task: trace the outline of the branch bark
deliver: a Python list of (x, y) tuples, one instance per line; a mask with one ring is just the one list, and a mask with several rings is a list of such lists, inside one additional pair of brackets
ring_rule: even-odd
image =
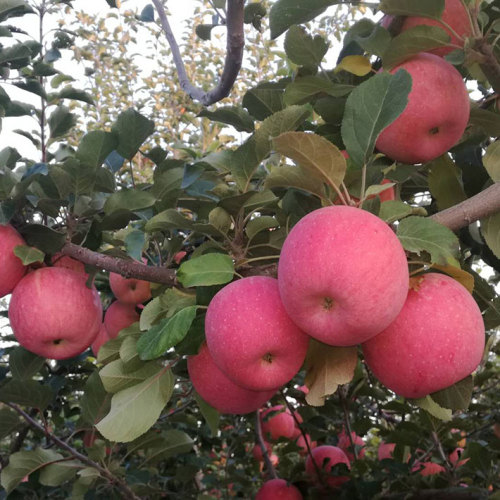
[(152, 0), (159, 16), (161, 25), (171, 49), (178, 75), (181, 87), (192, 99), (200, 101), (203, 105), (207, 106), (217, 102), (228, 96), (240, 71), (242, 63), (244, 46), (244, 6), (245, 0), (227, 0), (227, 13), (226, 17), (227, 37), (226, 57), (223, 71), (217, 86), (208, 92), (206, 92), (192, 84), (188, 78), (179, 48), (172, 31), (164, 8), (162, 0)]

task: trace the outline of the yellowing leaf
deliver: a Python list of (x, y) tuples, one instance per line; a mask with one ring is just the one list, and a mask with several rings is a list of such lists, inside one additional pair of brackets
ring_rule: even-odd
[(454, 266), (446, 265), (445, 266), (434, 264), (432, 268), (439, 270), (453, 278), (461, 284), (472, 294), (474, 287), (474, 277), (469, 273), (465, 271)]
[(336, 347), (327, 345), (313, 340), (310, 344), (305, 364), (307, 373), (305, 380), (305, 384), (309, 388), (309, 392), (306, 397), (307, 403), (313, 406), (323, 406), (325, 402), (326, 397), (334, 393), (339, 385), (346, 384), (352, 380), (357, 362), (357, 347)]
[(357, 55), (344, 57), (335, 69), (335, 72), (340, 72), (338, 71), (344, 70), (357, 76), (364, 76), (371, 72), (372, 68), (371, 64), (368, 58), (363, 56)]

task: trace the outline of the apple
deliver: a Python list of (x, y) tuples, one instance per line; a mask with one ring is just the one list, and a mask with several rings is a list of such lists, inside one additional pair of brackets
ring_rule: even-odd
[(24, 277), (13, 291), (9, 309), (10, 324), (14, 334), (19, 343), (28, 350), (40, 356), (53, 359), (65, 359), (73, 357), (83, 352), (92, 344), (99, 332), (102, 322), (102, 308), (98, 292), (94, 287), (88, 288), (86, 284), (86, 277), (81, 273), (61, 267), (47, 267), (38, 269)]
[(0, 225), (0, 298), (10, 294), (25, 274), (27, 269), (19, 258), (14, 253), (15, 246), (27, 244), (18, 232), (10, 225)]
[(126, 328), (139, 320), (140, 316), (137, 312), (134, 304), (123, 303), (119, 301), (115, 301), (107, 309), (104, 316), (104, 324), (108, 334), (109, 338), (115, 338), (122, 329)]
[(150, 282), (134, 278), (126, 278), (116, 273), (110, 272), (109, 281), (111, 289), (118, 301), (129, 304), (138, 304), (146, 301), (151, 298), (151, 287)]
[[(305, 439), (301, 433), (297, 438), (295, 442), (296, 445), (302, 449), (298, 452), (302, 455), (307, 455), (309, 451), (307, 445), (308, 443), (311, 450), (317, 447), (317, 442), (315, 441), (311, 441), (311, 440), (310, 436), (306, 434), (306, 435)], [(306, 445), (306, 441), (307, 439), (307, 443)]]
[(293, 437), (295, 430), (295, 422), (293, 417), (288, 408), (282, 405), (277, 405), (261, 411), (261, 421), (262, 431), (265, 438), (275, 441), (282, 437), (289, 439)]
[(436, 55), (421, 52), (392, 69), (389, 73), (394, 73), (401, 69), (408, 71), (412, 78), (412, 88), (408, 97), (408, 103), (405, 109), (397, 119), (381, 132), (376, 142), (378, 150), (394, 160), (410, 164), (425, 163), (442, 155), (458, 142), (462, 136), (469, 120), (470, 108), (468, 92), (461, 75), (451, 64)]
[(84, 274), (88, 277), (88, 275), (85, 271), (85, 265), (81, 262), (60, 253), (58, 253), (53, 256), (51, 260), (52, 266), (57, 267), (61, 267), (71, 269), (75, 271), (80, 272)]
[(336, 346), (351, 346), (365, 341), (379, 333), (393, 321), (403, 306), (408, 291), (409, 277), (405, 251), (393, 231), (382, 220), (368, 212), (357, 208), (344, 206), (330, 206), (313, 211), (301, 219), (293, 228), (284, 242), (278, 266), (278, 277), (280, 294), (285, 308), (292, 320), (304, 331), (321, 342)]
[(386, 459), (393, 459), (393, 454), (396, 444), (394, 443), (389, 443), (381, 442), (378, 448), (377, 455), (379, 461)]
[[(253, 448), (252, 451), (253, 457), (258, 461), (263, 461), (263, 453), (260, 444), (256, 443)], [(272, 454), (272, 448), (271, 444), (265, 441), (264, 440), (264, 444), (267, 451), (269, 458)]]
[(429, 50), (433, 54), (443, 57), (458, 48), (464, 46), (464, 40), (456, 36), (455, 33), (461, 37), (466, 38), (472, 35), (471, 23), (467, 11), (460, 0), (445, 0), (445, 7), (442, 15), (440, 19), (454, 30), (452, 31), (436, 20), (422, 17), (414, 17), (410, 16), (405, 18), (401, 28), (401, 32), (420, 25), (436, 26), (441, 28), (449, 34), (451, 38), (450, 43), (460, 47), (454, 47), (449, 45)]
[(102, 323), (98, 333), (91, 345), (92, 352), (93, 352), (96, 357), (97, 357), (99, 351), (102, 345), (111, 339), (109, 338), (108, 332), (104, 324), (105, 323)]
[(307, 458), (305, 467), (307, 475), (317, 484), (321, 484), (321, 480), (318, 476), (316, 468), (313, 463), (313, 459), (318, 467), (323, 473), (324, 482), (331, 488), (337, 488), (350, 479), (346, 476), (330, 476), (329, 473), (334, 466), (340, 463), (346, 464), (346, 465), (350, 470), (350, 463), (348, 458), (344, 452), (339, 447), (328, 445), (323, 445), (313, 449), (311, 453)]
[(449, 460), (452, 465), (456, 468), (460, 467), (466, 463), (471, 459), (469, 458), (461, 459), (461, 457), (464, 451), (464, 449), (460, 447), (458, 447), (449, 454)]
[(481, 361), (485, 343), (485, 331), (481, 312), (471, 295), (460, 283), (445, 275), (434, 273), (429, 273), (422, 276), (417, 287), (409, 291), (407, 300), (401, 312), (392, 324), (381, 333), (363, 344), (362, 348), (366, 364), (380, 382), (399, 395), (409, 398), (420, 398), (450, 386), (463, 379), (473, 372)]
[(280, 479), (276, 478), (265, 482), (263, 486), (259, 490), (254, 500), (302, 500), (303, 496), (297, 488), (291, 484), (287, 483), (284, 479)]
[(174, 255), (173, 260), (178, 266), (187, 254), (187, 252), (185, 251), (179, 251)]
[(425, 462), (416, 462), (412, 468), (412, 472), (418, 471), (421, 476), (425, 477), (442, 473), (446, 470), (442, 465), (429, 461)]
[(300, 369), (304, 361), (310, 339), (295, 325), (287, 314), (281, 302), (277, 280), (269, 277), (255, 276), (241, 279), (228, 284), (215, 295), (208, 306), (205, 323), (205, 332), (208, 347), (215, 362), (223, 372), (237, 384), (248, 389), (257, 390), (275, 390), (290, 381)]
[[(345, 428), (343, 428), (339, 435), (338, 445), (337, 446), (344, 451), (346, 455), (351, 462), (355, 459), (355, 455), (352, 449), (351, 440), (346, 432)], [(357, 449), (357, 454), (358, 458), (363, 458), (365, 455), (365, 444), (364, 440), (353, 431), (351, 433), (352, 440)]]
[(242, 414), (249, 413), (257, 410), (275, 394), (276, 390), (268, 391), (255, 391), (246, 389), (239, 386), (227, 377), (217, 366), (214, 362), (205, 342), (201, 347), (198, 354), (193, 356), (189, 356), (187, 362), (188, 371), (192, 384), (199, 395), (209, 404), (221, 413)]

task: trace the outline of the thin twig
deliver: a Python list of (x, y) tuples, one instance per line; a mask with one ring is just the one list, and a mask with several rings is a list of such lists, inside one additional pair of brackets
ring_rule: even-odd
[(257, 440), (257, 444), (260, 446), (262, 453), (263, 459), (265, 463), (270, 476), (274, 479), (278, 479), (278, 476), (274, 467), (269, 457), (265, 441), (263, 436), (260, 417), (260, 412), (256, 410), (255, 417), (255, 427)]

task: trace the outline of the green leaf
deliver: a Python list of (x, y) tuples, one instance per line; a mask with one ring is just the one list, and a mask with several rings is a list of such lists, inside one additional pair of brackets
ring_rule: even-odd
[(382, 0), (379, 7), (381, 11), (387, 14), (397, 16), (408, 16), (425, 17), (435, 19), (440, 19), (445, 7), (445, 0)]
[(1, 484), (8, 494), (20, 484), (24, 477), (42, 468), (48, 463), (63, 459), (62, 455), (52, 450), (39, 448), (31, 451), (22, 451), (14, 453), (10, 456), (9, 465), (1, 471)]
[(74, 478), (79, 469), (83, 469), (85, 466), (77, 460), (73, 460), (71, 461), (65, 461), (60, 463), (50, 464), (43, 468), (41, 471), (39, 480), (41, 485), (52, 487), (56, 487)]
[(439, 210), (444, 210), (464, 201), (467, 197), (464, 191), (461, 180), (461, 170), (455, 164), (449, 155), (445, 154), (429, 163), (429, 171), (428, 182), (430, 191), (432, 195), (436, 200)]
[(254, 132), (254, 121), (248, 112), (242, 108), (235, 106), (220, 107), (214, 111), (203, 110), (197, 115), (200, 117), (205, 117), (213, 121), (216, 121), (233, 126), (237, 130), (241, 132)]
[(187, 334), (196, 315), (197, 306), (190, 306), (179, 311), (170, 318), (165, 319), (156, 325), (152, 326), (147, 332), (142, 335), (137, 343), (137, 349), (141, 360), (148, 360), (157, 358), (176, 345), (184, 339)]
[(122, 209), (126, 209), (131, 211), (140, 210), (151, 207), (156, 201), (156, 197), (149, 192), (136, 189), (123, 189), (112, 194), (106, 201), (104, 206), (104, 210), (107, 215)]
[(500, 136), (500, 114), (484, 109), (479, 108), (475, 107), (471, 107), (470, 116), (469, 120), (470, 124), (475, 125), (482, 129), (483, 132), (490, 137), (496, 137)]
[(303, 76), (305, 77), (297, 78), (286, 87), (283, 99), (286, 105), (304, 104), (314, 99), (312, 98), (323, 96), (326, 94), (335, 97), (342, 97), (350, 93), (355, 87), (351, 85), (341, 84), (336, 84), (324, 78), (316, 76)]
[(230, 256), (226, 254), (214, 253), (210, 253), (194, 258), (182, 263), (177, 273), (177, 279), (186, 288), (194, 286), (207, 286), (221, 284), (225, 284), (231, 281), (234, 275), (234, 263)]
[(14, 253), (22, 262), (26, 266), (35, 262), (43, 262), (44, 260), (45, 254), (41, 251), (36, 248), (25, 245), (17, 245), (14, 249)]
[(388, 31), (377, 23), (365, 18), (359, 21), (349, 29), (344, 38), (344, 46), (345, 50), (349, 49), (352, 46), (358, 46), (368, 53), (374, 55), (381, 57), (385, 52), (392, 38)]
[(348, 97), (344, 117), (342, 123), (342, 137), (350, 157), (356, 165), (361, 166), (367, 162), (374, 149), (375, 143), (380, 133), (398, 117), (406, 107), (408, 100), (408, 95), (411, 89), (411, 76), (404, 70), (400, 70), (394, 75), (387, 73), (379, 73), (357, 87)]
[(424, 251), (430, 254), (431, 262), (444, 265), (454, 263), (459, 251), (459, 242), (457, 237), (451, 230), (429, 218), (415, 216), (411, 216), (402, 220), (398, 226), (397, 235), (405, 250), (419, 254)]
[(160, 439), (156, 440), (152, 446), (148, 446), (146, 453), (146, 458), (144, 463), (150, 462), (154, 463), (158, 461), (177, 456), (181, 454), (190, 452), (192, 450), (194, 443), (192, 439), (183, 431), (173, 429), (162, 433)]
[(500, 213), (495, 213), (497, 214), (492, 215), (487, 218), (481, 220), (481, 232), (488, 246), (492, 251), (497, 258), (500, 258)]
[(442, 407), (455, 411), (458, 410), (466, 410), (471, 402), (474, 385), (472, 376), (470, 375), (452, 386), (431, 394), (430, 397), (438, 404)]
[(415, 405), (423, 409), (429, 413), (434, 417), (440, 420), (447, 422), (451, 421), (452, 417), (452, 409), (442, 408), (436, 401), (435, 402), (429, 394), (426, 397), (418, 399), (412, 400)]
[(98, 130), (94, 130), (84, 135), (80, 142), (76, 155), (77, 158), (83, 165), (96, 168), (102, 165), (110, 153), (115, 150), (118, 144), (118, 139), (115, 134)]
[(303, 27), (294, 25), (289, 28), (286, 35), (284, 45), (285, 51), (289, 59), (297, 65), (315, 69), (320, 66), (323, 59), (328, 50), (329, 43), (320, 35), (313, 36), (309, 35)]
[(76, 89), (71, 86), (66, 86), (58, 93), (57, 97), (60, 99), (66, 99), (64, 98), (81, 101), (87, 103), (91, 105), (96, 105), (91, 95), (84, 91)]
[(212, 29), (217, 25), (211, 24), (197, 24), (195, 30), (196, 34), (201, 40), (205, 40), (206, 41), (211, 39), (211, 33)]
[(23, 0), (2, 0), (0, 3), (0, 23), (10, 17), (21, 16), (25, 14), (34, 12), (27, 2)]
[(283, 110), (283, 96), (284, 86), (280, 84), (270, 82), (266, 82), (255, 87), (247, 91), (243, 98), (242, 104), (249, 112), (252, 116), (259, 120), (263, 120), (274, 113)]
[(158, 373), (142, 382), (117, 393), (112, 397), (110, 413), (95, 426), (106, 439), (118, 442), (128, 442), (133, 440), (145, 433), (157, 420), (172, 394), (174, 386), (174, 378), (170, 370), (162, 368)]
[(80, 403), (82, 420), (91, 425), (93, 425), (101, 420), (109, 411), (110, 407), (111, 397), (105, 390), (101, 379), (98, 372), (96, 371), (91, 374), (84, 386), (84, 392)]
[(36, 408), (43, 410), (52, 402), (54, 395), (50, 387), (46, 385), (42, 385), (38, 382), (33, 380), (22, 380), (12, 379), (0, 388), (0, 401), (7, 403), (13, 403), (29, 407)]
[(118, 136), (119, 143), (116, 149), (118, 153), (123, 157), (130, 160), (135, 156), (141, 146), (145, 141), (154, 131), (154, 122), (148, 119), (133, 109), (128, 109), (127, 111), (120, 113), (112, 129)]
[(406, 30), (392, 39), (383, 56), (383, 60), (384, 68), (389, 69), (396, 66), (412, 56), (422, 52), (426, 52), (436, 48), (445, 46), (449, 44), (451, 39), (449, 35), (441, 27), (421, 25)]
[(483, 163), (487, 171), (491, 178), (495, 182), (500, 182), (500, 141), (496, 141), (488, 146), (485, 156), (483, 158)]
[(0, 440), (12, 433), (17, 429), (21, 422), (21, 421), (17, 413), (9, 408), (5, 407), (0, 409)]
[(133, 230), (126, 235), (124, 242), (126, 251), (129, 256), (139, 261), (141, 260), (145, 243), (145, 233), (140, 230)]
[(116, 393), (122, 390), (142, 382), (148, 378), (154, 375), (158, 372), (159, 366), (157, 362), (152, 362), (144, 364), (137, 370), (131, 372), (126, 370), (123, 361), (120, 359), (111, 362), (101, 369), (99, 374), (105, 390), (110, 393)]
[(61, 137), (68, 133), (71, 128), (76, 124), (76, 115), (70, 112), (68, 108), (63, 105), (59, 105), (51, 114), (48, 120), (50, 131), (50, 138), (53, 139)]
[(185, 217), (175, 209), (167, 209), (148, 220), (144, 229), (148, 232), (152, 232), (174, 230), (183, 230), (181, 229), (189, 230), (193, 228), (193, 221)]
[(273, 228), (279, 227), (279, 223), (274, 216), (261, 216), (252, 219), (248, 222), (245, 228), (245, 231), (249, 241), (253, 239), (259, 232), (267, 230)]
[(324, 183), (331, 187), (335, 186), (338, 188), (344, 179), (346, 168), (346, 162), (344, 157), (338, 148), (326, 139), (318, 135), (309, 133), (299, 132), (287, 132), (279, 136), (273, 140), (274, 149), (292, 160), (311, 176), (320, 180)]
[(45, 362), (45, 358), (40, 357), (20, 346), (11, 351), (9, 358), (9, 365), (13, 378), (18, 379), (29, 379), (41, 369)]
[(217, 436), (219, 427), (220, 419), (220, 413), (214, 408), (201, 398), (199, 394), (195, 392), (194, 397), (202, 414), (210, 429), (212, 436)]
[(42, 224), (29, 224), (22, 229), (22, 235), (28, 244), (36, 247), (47, 254), (54, 254), (58, 252), (66, 242), (66, 234), (58, 232)]
[(312, 176), (299, 166), (281, 166), (279, 167), (272, 167), (269, 174), (266, 178), (265, 185), (266, 188), (271, 189), (276, 187), (295, 188), (308, 192), (322, 199), (326, 199), (326, 194), (323, 182), (318, 177)]

